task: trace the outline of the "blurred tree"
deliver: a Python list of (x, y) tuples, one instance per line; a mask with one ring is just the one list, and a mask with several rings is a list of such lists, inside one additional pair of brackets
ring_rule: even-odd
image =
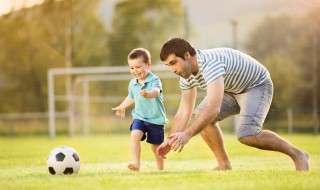
[(108, 44), (109, 50), (108, 55), (109, 61), (111, 65), (127, 65), (127, 56), (132, 49), (139, 47), (144, 47), (150, 51), (152, 58), (152, 63), (157, 63), (159, 59), (159, 54), (162, 43), (171, 37), (176, 36), (183, 36), (184, 15), (183, 2), (180, 0), (169, 0), (165, 1), (161, 0), (155, 0), (151, 1), (147, 0), (142, 0), (138, 2), (134, 0), (125, 0), (117, 3), (115, 9), (112, 21), (112, 31), (109, 36)]
[[(319, 14), (320, 10), (319, 7), (314, 7), (309, 11), (310, 12), (302, 17), (283, 15), (272, 17), (266, 17), (252, 32), (249, 39), (247, 40), (246, 47), (249, 53), (267, 67), (273, 79), (275, 92), (272, 107), (284, 111), (289, 107), (300, 108), (305, 108), (312, 109), (312, 103), (310, 96), (312, 93), (312, 58), (314, 55), (313, 50), (313, 40), (315, 17), (319, 24), (320, 19)], [(320, 47), (320, 41), (318, 41), (318, 47)], [(318, 54), (320, 53), (320, 48), (318, 48)], [(319, 32), (317, 34), (320, 40)]]
[[(65, 54), (66, 43), (68, 43), (68, 38), (71, 38), (72, 48), (72, 66), (76, 67), (87, 66), (100, 66), (106, 64), (106, 45), (105, 41), (107, 36), (104, 26), (100, 19), (96, 15), (96, 8), (100, 0), (94, 0), (89, 1), (85, 0), (66, 0), (58, 2), (54, 0), (46, 0), (47, 3), (42, 4), (40, 8), (44, 17), (39, 23), (43, 32), (47, 37), (48, 43), (53, 46), (54, 49), (64, 56)], [(68, 30), (72, 30), (69, 35)]]
[[(307, 14), (300, 18), (297, 25), (292, 46), (294, 47), (294, 51), (291, 55), (296, 61), (303, 73), (302, 79), (307, 88), (303, 90), (298, 91), (298, 96), (300, 100), (301, 98), (300, 105), (302, 107), (311, 108), (313, 103), (312, 99), (315, 94), (319, 96), (320, 85), (319, 79), (320, 67), (320, 9), (320, 5), (318, 2), (318, 6), (313, 6), (311, 10), (307, 12)], [(319, 98), (315, 97), (318, 99), (317, 103), (319, 108), (320, 106)], [(315, 87), (316, 92), (314, 95), (313, 91)], [(314, 76), (316, 80), (315, 84), (313, 80)]]
[(268, 56), (264, 59), (263, 63), (269, 71), (274, 84), (274, 90), (275, 88), (274, 95), (273, 104), (279, 109), (284, 110), (289, 107), (296, 106), (293, 102), (296, 102), (298, 91), (301, 90), (306, 89), (308, 85), (305, 85), (301, 78), (303, 74), (298, 66), (294, 62), (290, 57), (286, 57), (276, 53)]
[[(2, 102), (0, 106), (0, 112), (4, 113), (13, 112), (43, 112), (47, 111), (47, 72), (49, 68), (56, 67), (64, 67), (66, 64), (65, 51), (66, 46), (67, 30), (70, 26), (70, 18), (72, 22), (72, 41), (73, 45), (72, 56), (72, 66), (89, 66), (93, 65), (97, 66), (105, 64), (106, 58), (106, 44), (100, 41), (106, 38), (106, 33), (102, 23), (95, 15), (95, 9), (99, 0), (78, 0), (70, 4), (71, 0), (60, 1), (50, 0), (45, 0), (43, 4), (27, 9), (23, 9), (0, 17), (0, 49), (1, 84), (0, 101)], [(56, 89), (57, 93), (63, 93), (65, 88)], [(65, 82), (61, 80), (61, 85)]]

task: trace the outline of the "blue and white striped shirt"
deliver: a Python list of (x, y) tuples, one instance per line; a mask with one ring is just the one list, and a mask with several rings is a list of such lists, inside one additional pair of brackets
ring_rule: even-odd
[(208, 84), (218, 78), (222, 76), (224, 77), (224, 89), (225, 91), (237, 94), (245, 91), (248, 89), (263, 83), (266, 79), (270, 78), (268, 70), (256, 60), (248, 55), (243, 53), (239, 51), (228, 48), (214, 48), (216, 49), (200, 50), (196, 50), (197, 54), (197, 58), (199, 67), (199, 72), (195, 75), (191, 75), (188, 79), (180, 78), (180, 89), (185, 90), (190, 89), (196, 87), (206, 90)]

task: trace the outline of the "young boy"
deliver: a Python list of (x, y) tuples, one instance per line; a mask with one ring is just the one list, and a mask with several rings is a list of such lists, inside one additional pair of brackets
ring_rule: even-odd
[(131, 149), (133, 162), (128, 164), (128, 169), (135, 171), (139, 171), (140, 167), (140, 161), (141, 147), (140, 142), (147, 138), (147, 142), (151, 144), (151, 149), (153, 151), (158, 170), (163, 170), (164, 166), (164, 160), (156, 155), (156, 150), (160, 144), (164, 141), (164, 125), (167, 121), (165, 114), (165, 109), (163, 103), (162, 85), (160, 79), (150, 71), (151, 63), (151, 57), (148, 50), (141, 48), (133, 49), (128, 56), (128, 61), (130, 72), (134, 78), (130, 81), (128, 89), (129, 93), (122, 103), (117, 107), (111, 109), (116, 111), (116, 115), (122, 118), (125, 116), (125, 109), (135, 103), (135, 107), (132, 112), (133, 120), (130, 128), (131, 132)]

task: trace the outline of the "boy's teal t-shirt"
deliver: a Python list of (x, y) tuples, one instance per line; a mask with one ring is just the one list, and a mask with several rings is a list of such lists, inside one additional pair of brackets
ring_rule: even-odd
[[(160, 79), (155, 75), (151, 72), (150, 72), (147, 77), (143, 85), (139, 84), (136, 78), (134, 78), (130, 81), (128, 91), (129, 89), (129, 97), (133, 99), (135, 103), (135, 107), (132, 111), (133, 120), (134, 119), (138, 119), (159, 125), (163, 125), (167, 123), (166, 115), (165, 110), (163, 103), (163, 99), (162, 86)], [(159, 88), (160, 92), (158, 96), (154, 98), (145, 98), (140, 95), (140, 90), (145, 90), (149, 91), (155, 87)]]

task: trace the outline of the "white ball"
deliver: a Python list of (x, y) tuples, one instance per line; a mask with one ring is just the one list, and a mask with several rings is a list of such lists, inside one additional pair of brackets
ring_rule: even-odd
[(80, 168), (80, 159), (79, 155), (76, 150), (70, 147), (65, 146), (61, 146), (56, 148), (51, 151), (47, 160), (47, 166), (49, 171), (52, 175), (57, 174), (63, 175), (64, 174), (69, 174), (78, 173), (78, 172)]

